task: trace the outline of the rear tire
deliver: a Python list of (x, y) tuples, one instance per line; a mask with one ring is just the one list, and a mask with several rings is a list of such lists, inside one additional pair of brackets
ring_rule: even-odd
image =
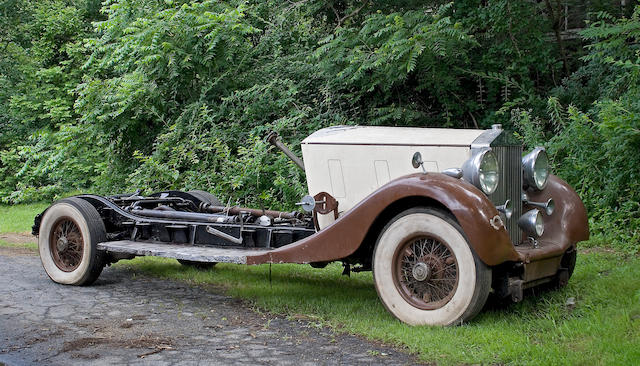
[(393, 218), (384, 228), (377, 241), (373, 257), (373, 272), (376, 289), (383, 304), (390, 313), (400, 320), (411, 325), (455, 325), (469, 321), (484, 307), (491, 287), (491, 269), (481, 262), (470, 246), (462, 230), (455, 220), (446, 214), (432, 208), (413, 208), (405, 211)]
[(222, 203), (212, 194), (208, 192), (200, 190), (191, 190), (186, 193), (188, 193), (194, 196), (204, 203), (206, 203), (213, 206), (222, 206)]
[(44, 214), (41, 222), (38, 241), (40, 257), (44, 268), (48, 276), (55, 282), (70, 285), (88, 285), (94, 282), (100, 274), (105, 264), (105, 254), (97, 249), (97, 244), (106, 241), (106, 232), (104, 224), (98, 212), (93, 206), (83, 199), (73, 197), (58, 201), (48, 208)]
[(195, 268), (201, 270), (207, 270), (212, 268), (218, 263), (216, 262), (203, 262), (180, 259), (176, 260), (182, 265), (189, 267)]

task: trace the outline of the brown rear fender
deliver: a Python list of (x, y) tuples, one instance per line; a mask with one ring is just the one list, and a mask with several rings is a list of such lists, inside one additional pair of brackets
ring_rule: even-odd
[[(483, 193), (467, 182), (438, 173), (418, 174), (403, 176), (390, 182), (371, 194), (329, 226), (309, 237), (286, 246), (258, 255), (247, 257), (247, 264), (278, 263), (304, 263), (333, 261), (343, 259), (351, 255), (359, 248), (376, 219), (393, 203), (415, 197), (423, 197), (439, 203), (453, 214), (463, 229), (472, 247), (483, 262), (490, 266), (497, 265), (506, 261), (517, 261), (519, 257), (513, 246), (503, 225), (495, 222), (492, 227), (491, 220), (500, 215), (495, 207)], [(420, 205), (420, 200), (416, 199), (416, 205)]]

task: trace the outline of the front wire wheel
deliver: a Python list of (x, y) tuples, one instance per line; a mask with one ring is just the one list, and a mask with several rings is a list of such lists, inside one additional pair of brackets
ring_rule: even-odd
[(417, 308), (428, 310), (438, 309), (447, 303), (453, 297), (458, 284), (458, 267), (456, 259), (448, 245), (441, 239), (425, 235), (407, 240), (398, 247), (393, 259), (394, 282), (403, 298)]
[(381, 300), (389, 312), (400, 320), (411, 325), (451, 325), (463, 323), (474, 317), (484, 306), (491, 287), (491, 271), (474, 253), (456, 221), (446, 214), (430, 208), (414, 208), (403, 212), (392, 219), (385, 227), (380, 235), (374, 251), (373, 270), (376, 289)]

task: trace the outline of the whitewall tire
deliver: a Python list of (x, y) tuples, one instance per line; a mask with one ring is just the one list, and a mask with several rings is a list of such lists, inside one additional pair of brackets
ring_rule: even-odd
[(103, 221), (95, 208), (85, 200), (78, 198), (67, 198), (57, 202), (47, 209), (43, 216), (40, 227), (38, 241), (40, 258), (47, 274), (54, 282), (70, 285), (87, 285), (93, 283), (99, 276), (105, 264), (104, 253), (97, 250), (97, 244), (106, 241), (106, 232)]
[(373, 257), (373, 271), (375, 286), (381, 301), (390, 313), (400, 320), (411, 325), (437, 325), (442, 326), (460, 324), (473, 318), (483, 307), (487, 299), (491, 286), (491, 269), (479, 260), (469, 245), (467, 240), (460, 227), (452, 217), (438, 210), (427, 208), (414, 208), (405, 211), (393, 218), (382, 231), (376, 244)]

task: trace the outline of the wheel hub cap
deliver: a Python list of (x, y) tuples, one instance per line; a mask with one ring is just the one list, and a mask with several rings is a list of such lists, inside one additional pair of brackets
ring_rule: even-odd
[(58, 239), (56, 245), (58, 251), (61, 252), (65, 251), (67, 249), (68, 245), (68, 240), (67, 238), (63, 236)]
[(431, 272), (430, 268), (426, 263), (422, 262), (417, 262), (414, 266), (412, 270), (412, 276), (418, 281), (424, 281), (428, 278), (430, 277)]

